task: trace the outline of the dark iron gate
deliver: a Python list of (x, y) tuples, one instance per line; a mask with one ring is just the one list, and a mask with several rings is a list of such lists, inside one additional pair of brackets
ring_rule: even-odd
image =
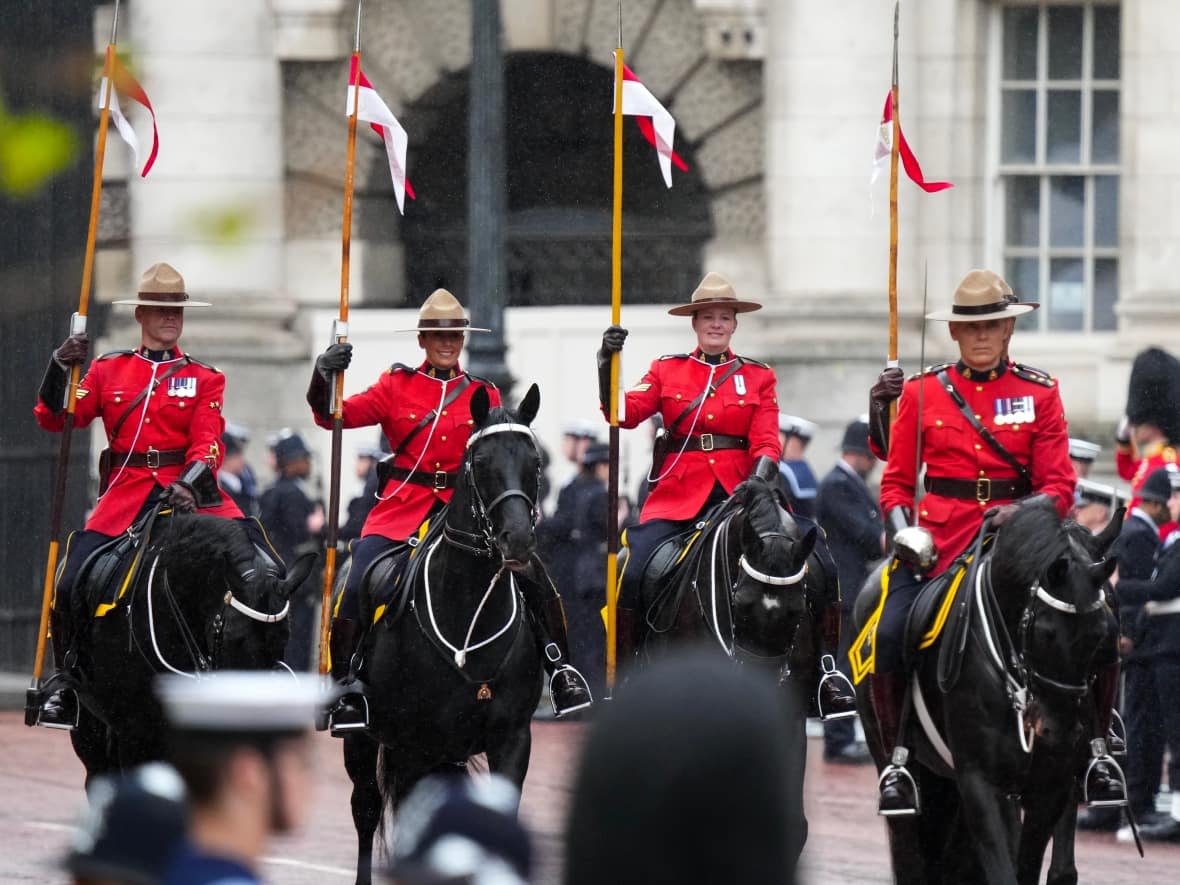
[[(51, 3), (3, 3), (0, 8), (0, 130), (19, 114), (36, 113), (51, 116), (73, 128), (80, 146), (72, 166), (26, 199), (0, 195), (0, 512), (0, 536), (4, 557), (0, 573), (0, 671), (30, 672), (33, 659), (47, 547), (50, 498), (59, 440), (37, 428), (31, 413), (42, 372), (51, 351), (68, 331), (69, 318), (77, 305), (89, 203), (94, 128), (91, 108), (94, 70), (93, 3), (88, 0), (57, 0)], [(89, 433), (75, 434), (64, 522), (66, 531), (80, 523), (85, 505)], [(91, 323), (92, 340), (100, 331)]]

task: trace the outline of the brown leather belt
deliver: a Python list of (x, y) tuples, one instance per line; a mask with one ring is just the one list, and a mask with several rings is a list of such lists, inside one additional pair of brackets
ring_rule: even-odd
[(698, 451), (707, 452), (726, 449), (737, 449), (746, 450), (749, 446), (748, 438), (729, 435), (705, 433), (688, 437), (680, 436), (670, 436), (668, 442), (668, 449), (670, 453), (680, 451)]
[(924, 488), (930, 493), (945, 497), (963, 500), (974, 500), (984, 503), (994, 500), (1011, 500), (1027, 496), (1032, 492), (1031, 483), (1021, 478), (997, 479), (981, 477), (976, 480), (933, 477), (925, 476)]
[(133, 452), (129, 453), (109, 450), (110, 463), (113, 469), (117, 469), (123, 466), (136, 468), (143, 467), (154, 469), (165, 466), (172, 466), (183, 465), (186, 461), (187, 450), (183, 449), (169, 450), (158, 450), (150, 446), (146, 452)]
[(395, 479), (430, 488), (436, 491), (454, 488), (457, 474), (443, 471), (432, 471), (411, 470), (379, 462), (378, 467), (378, 475), (382, 488), (388, 480)]

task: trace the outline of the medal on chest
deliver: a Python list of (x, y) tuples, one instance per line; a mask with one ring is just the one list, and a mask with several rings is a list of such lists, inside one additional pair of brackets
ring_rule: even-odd
[(168, 378), (168, 386), (167, 395), (171, 397), (192, 398), (196, 396), (197, 390), (197, 379), (194, 377), (174, 377)]
[(736, 392), (740, 396), (744, 396), (747, 391), (746, 382), (744, 377), (741, 373), (734, 375), (733, 379)]
[(1035, 418), (1035, 406), (1033, 396), (1028, 395), (1017, 397), (998, 398), (994, 400), (995, 411), (995, 424), (1000, 425), (1031, 423)]

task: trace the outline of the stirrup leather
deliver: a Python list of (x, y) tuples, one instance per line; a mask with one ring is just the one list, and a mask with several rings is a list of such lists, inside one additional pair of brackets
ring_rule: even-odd
[(845, 689), (848, 696), (855, 699), (855, 690), (849, 679), (840, 671), (836, 668), (834, 657), (828, 653), (821, 656), (822, 675), (817, 685), (816, 696), (816, 709), (822, 722), (831, 722), (853, 717), (858, 715), (855, 705), (850, 709), (840, 711), (826, 712), (823, 698), (823, 686), (830, 681), (836, 686)]
[(916, 782), (911, 774), (905, 766), (908, 760), (909, 752), (905, 747), (898, 746), (894, 748), (890, 762), (881, 772), (878, 782), (878, 788), (879, 794), (886, 779), (892, 775), (896, 775), (908, 782), (912, 790), (914, 798), (914, 807), (905, 809), (885, 810), (878, 808), (878, 814), (885, 817), (898, 816), (915, 816), (921, 814), (921, 797)]

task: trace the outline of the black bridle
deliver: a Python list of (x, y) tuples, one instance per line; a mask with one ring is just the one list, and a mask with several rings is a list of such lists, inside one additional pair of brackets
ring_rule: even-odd
[(505, 501), (517, 497), (523, 498), (528, 505), (531, 525), (535, 525), (537, 511), (535, 499), (521, 488), (508, 488), (485, 503), (475, 476), (474, 467), (474, 444), (484, 437), (499, 433), (508, 432), (527, 435), (537, 457), (537, 479), (539, 487), (540, 471), (540, 459), (532, 431), (527, 425), (514, 422), (491, 424), (473, 432), (467, 441), (465, 454), (461, 470), (462, 478), (470, 492), (470, 516), (478, 531), (471, 531), (457, 527), (451, 522), (449, 510), (443, 526), (443, 537), (451, 545), (480, 557), (493, 557), (497, 549), (494, 539), (495, 527), (490, 516), (495, 508)]

